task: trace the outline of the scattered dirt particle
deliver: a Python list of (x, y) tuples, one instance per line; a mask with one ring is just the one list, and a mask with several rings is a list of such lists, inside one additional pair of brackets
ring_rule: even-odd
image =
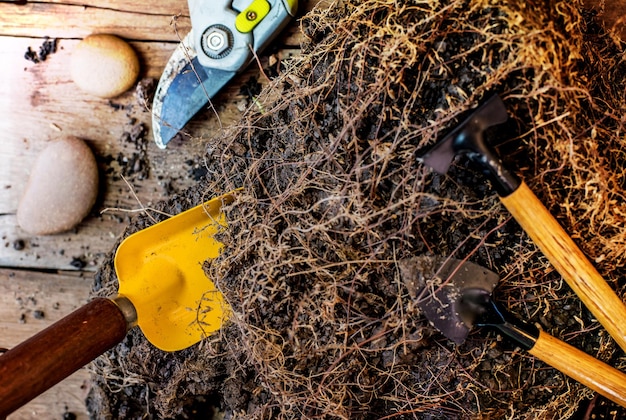
[(45, 314), (44, 311), (40, 310), (37, 310), (33, 311), (33, 317), (40, 320), (45, 318)]
[(24, 57), (27, 61), (31, 61), (38, 64), (39, 60), (35, 51), (32, 50), (30, 46), (27, 49), (27, 50), (24, 55)]
[(48, 56), (56, 52), (58, 40), (55, 38), (51, 38), (46, 36), (41, 46), (39, 48), (37, 53), (29, 46), (24, 54), (24, 58), (29, 61), (36, 63), (42, 62), (46, 60)]
[(151, 108), (157, 84), (155, 78), (142, 78), (137, 84), (134, 94), (137, 104), (148, 112)]
[(71, 412), (67, 412), (63, 413), (63, 420), (76, 420), (77, 418), (76, 414), (75, 414)]
[(201, 164), (195, 163), (192, 161), (187, 161), (187, 162), (191, 167), (188, 172), (190, 177), (195, 181), (199, 181), (205, 178), (208, 172), (208, 170), (206, 166)]
[(83, 257), (73, 257), (70, 263), (71, 266), (79, 270), (84, 268), (87, 264)]
[(45, 61), (49, 55), (55, 53), (57, 50), (57, 44), (58, 40), (56, 38), (52, 39), (45, 37), (42, 45), (40, 46), (38, 56), (41, 61)]
[(262, 89), (262, 85), (258, 81), (256, 77), (250, 77), (249, 80), (240, 87), (240, 94), (246, 96), (250, 99), (257, 97), (260, 93)]
[(131, 146), (131, 151), (126, 153), (120, 152), (115, 160), (120, 165), (122, 175), (127, 178), (140, 180), (147, 179), (150, 174), (150, 164), (147, 151), (147, 143), (146, 136), (148, 132), (147, 126), (142, 122), (137, 122), (133, 119), (130, 126), (122, 134), (120, 140), (123, 144)]
[(13, 248), (18, 251), (20, 251), (25, 249), (25, 241), (21, 239), (18, 239), (13, 242)]
[(123, 110), (127, 109), (125, 108), (127, 107), (123, 104), (118, 103), (114, 102), (111, 100), (109, 100), (108, 103), (109, 107), (116, 111)]

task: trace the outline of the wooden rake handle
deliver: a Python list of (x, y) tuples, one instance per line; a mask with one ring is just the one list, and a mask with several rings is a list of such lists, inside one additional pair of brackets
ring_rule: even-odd
[(586, 386), (623, 407), (626, 407), (626, 374), (610, 366), (566, 343), (553, 337), (547, 333), (540, 331), (539, 336), (533, 347), (528, 352), (582, 384)]
[(626, 351), (626, 306), (606, 282), (574, 242), (524, 182), (513, 192), (505, 197), (501, 197), (501, 201), (521, 226), (549, 260), (589, 310), (604, 327), (623, 350)]
[(109, 299), (99, 298), (94, 300), (12, 349), (0, 356), (0, 419), (4, 418), (21, 406), (53, 386), (121, 341), (125, 337), (127, 330), (127, 320), (116, 303)]

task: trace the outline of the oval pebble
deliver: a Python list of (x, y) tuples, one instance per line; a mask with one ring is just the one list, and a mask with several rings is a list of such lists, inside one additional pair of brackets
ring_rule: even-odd
[(83, 140), (73, 137), (69, 137), (53, 142), (46, 147), (37, 158), (31, 170), (30, 177), (17, 209), (17, 220), (20, 227), (27, 232), (38, 235), (48, 235), (62, 232), (72, 229), (77, 225), (88, 215), (96, 200), (98, 192), (98, 170), (95, 158), (91, 150)]
[(94, 34), (87, 37), (77, 44), (72, 54), (70, 68), (73, 81), (83, 91), (102, 98), (110, 98), (120, 95), (132, 87), (139, 74), (140, 67), (137, 55), (131, 46), (125, 41), (115, 35), (103, 34)]

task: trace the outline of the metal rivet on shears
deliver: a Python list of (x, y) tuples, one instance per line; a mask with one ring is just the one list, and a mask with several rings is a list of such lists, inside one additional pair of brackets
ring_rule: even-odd
[(204, 51), (208, 56), (216, 59), (221, 58), (227, 55), (232, 47), (232, 36), (229, 30), (222, 25), (213, 25), (206, 30), (202, 38), (202, 47)]
[(225, 38), (222, 33), (217, 32), (213, 32), (207, 36), (207, 44), (209, 48), (216, 51), (222, 48), (226, 42)]

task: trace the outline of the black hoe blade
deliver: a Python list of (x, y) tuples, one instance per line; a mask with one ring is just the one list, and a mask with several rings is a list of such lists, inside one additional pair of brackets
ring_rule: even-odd
[(481, 105), (463, 122), (459, 125), (450, 133), (423, 154), (419, 159), (426, 165), (430, 167), (435, 171), (442, 174), (446, 173), (449, 167), (457, 154), (464, 152), (481, 152), (485, 147), (483, 133), (489, 127), (501, 124), (507, 121), (508, 117), (505, 105), (498, 95), (494, 95), (489, 98)]

